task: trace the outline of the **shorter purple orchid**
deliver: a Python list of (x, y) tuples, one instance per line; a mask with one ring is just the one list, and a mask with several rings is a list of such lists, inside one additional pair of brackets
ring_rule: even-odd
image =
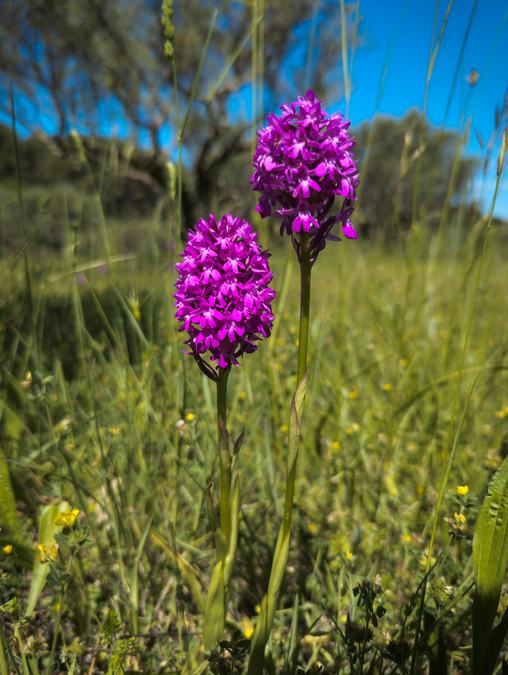
[(215, 380), (218, 373), (202, 358), (206, 352), (210, 352), (210, 360), (223, 370), (233, 364), (238, 366), (238, 358), (244, 353), (253, 352), (257, 347), (256, 342), (269, 336), (274, 318), (271, 305), (276, 293), (269, 285), (272, 277), (268, 262), (269, 252), (261, 249), (255, 232), (249, 222), (227, 214), (217, 221), (213, 214), (199, 221), (188, 236), (188, 242), (182, 254), (182, 261), (176, 265), (178, 276), (175, 285), (176, 318), (181, 322), (179, 330), (188, 332), (189, 336), (186, 342), (201, 368), (208, 376)]
[[(350, 122), (337, 113), (329, 114), (322, 110), (322, 104), (313, 91), (308, 91), (304, 97), (299, 97), (295, 103), (281, 105), (281, 116), (268, 115), (266, 127), (258, 131), (258, 144), (253, 157), (254, 172), (251, 178), (251, 187), (261, 193), (257, 209), (263, 218), (275, 213), (282, 217), (281, 232), (290, 234), (298, 253), (299, 247), (293, 233), (309, 232), (311, 243), (311, 255), (313, 261), (324, 247), (333, 226), (340, 223), (345, 237), (355, 239), (359, 237), (350, 219), (356, 198), (356, 189), (359, 183), (359, 174), (352, 151), (355, 143), (349, 132)], [(339, 207), (333, 213), (332, 206), (339, 199)]]

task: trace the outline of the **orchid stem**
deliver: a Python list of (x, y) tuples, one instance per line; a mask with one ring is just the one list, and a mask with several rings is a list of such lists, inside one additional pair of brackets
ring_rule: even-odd
[(311, 271), (312, 264), (311, 259), (309, 235), (302, 232), (300, 243), (300, 269), (301, 273), (300, 316), (298, 351), (297, 382), (292, 408), (290, 426), (296, 423), (298, 430), (294, 437), (290, 427), (283, 518), (278, 535), (273, 558), (267, 593), (261, 602), (261, 610), (251, 646), (251, 651), (248, 664), (247, 675), (261, 675), (264, 671), (264, 653), (273, 625), (275, 614), (289, 556), (298, 454), (298, 448), (303, 400), (305, 393), (305, 383), (301, 384), (306, 377), (308, 352), (310, 307)]
[(220, 469), (220, 527), (225, 537), (226, 541), (229, 541), (231, 529), (230, 497), (231, 487), (231, 460), (229, 450), (229, 437), (227, 427), (227, 386), (230, 370), (230, 366), (224, 369), (220, 368), (217, 383), (217, 420), (218, 442)]
[(310, 303), (311, 277), (310, 243), (308, 233), (302, 233), (301, 238), (300, 267), (301, 286), (300, 291), (300, 317), (299, 332), (298, 355), (297, 380), (297, 387), (304, 378), (307, 370), (309, 331)]

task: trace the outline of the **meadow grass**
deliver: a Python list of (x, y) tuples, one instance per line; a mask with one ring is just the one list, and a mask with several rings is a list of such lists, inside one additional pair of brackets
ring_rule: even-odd
[[(232, 439), (245, 432), (239, 459), (242, 502), (238, 551), (228, 615), (229, 651), (218, 649), (206, 666), (199, 595), (205, 593), (214, 555), (207, 515), (207, 485), (217, 486), (215, 390), (182, 350), (182, 338), (172, 317), (172, 271), (140, 270), (135, 259), (111, 265), (107, 276), (89, 270), (85, 285), (44, 269), (32, 275), (33, 331), (19, 317), (3, 329), (2, 443), (16, 497), (17, 532), (0, 532), (2, 555), (2, 598), (27, 602), (38, 516), (44, 504), (64, 501), (80, 510), (76, 523), (59, 534), (56, 558), (48, 557), (49, 574), (34, 617), (25, 621), (20, 609), (4, 607), (4, 651), (21, 672), (56, 672), (75, 663), (75, 673), (141, 667), (148, 672), (233, 672), (231, 663), (242, 664), (266, 585), (274, 541), (281, 516), (289, 403), (296, 384), (298, 269), (291, 252), (276, 247), (274, 258), (277, 318), (272, 338), (232, 373), (229, 391), (229, 426)], [(459, 245), (448, 230), (437, 239), (415, 225), (407, 240), (388, 248), (365, 242), (328, 245), (313, 278), (309, 377), (290, 559), (269, 650), (268, 668), (273, 672), (296, 672), (297, 663), (309, 669), (320, 661), (329, 672), (405, 672), (409, 668), (418, 612), (417, 591), (429, 572), (416, 673), (430, 659), (445, 634), (450, 672), (466, 671), (471, 643), (469, 613), (472, 583), (471, 538), (476, 512), (488, 478), (506, 453), (506, 291), (508, 276), (497, 232), (493, 230), (478, 283), (479, 243), (473, 235)], [(60, 321), (71, 356), (66, 367), (44, 335), (46, 314), (57, 297), (59, 307), (50, 324)], [(452, 446), (455, 454), (440, 511), (435, 519), (437, 497)], [(380, 617), (374, 629), (365, 602), (371, 590), (373, 583)], [(20, 282), (17, 268), (5, 274), (6, 289), (14, 293)], [(425, 633), (429, 613), (442, 619), (431, 635)], [(437, 526), (431, 562), (427, 558), (434, 519)], [(85, 301), (95, 309), (95, 323), (83, 309)], [(456, 495), (457, 484), (469, 486), (468, 496)]]

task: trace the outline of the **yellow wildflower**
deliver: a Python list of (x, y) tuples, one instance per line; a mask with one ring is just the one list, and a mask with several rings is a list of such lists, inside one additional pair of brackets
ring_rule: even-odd
[(360, 427), (358, 423), (354, 422), (349, 426), (345, 430), (348, 435), (351, 435), (359, 431)]
[(387, 382), (382, 384), (381, 387), (384, 392), (389, 392), (393, 391), (393, 386), (392, 384)]
[(2, 548), (2, 552), (6, 555), (11, 555), (13, 551), (13, 545), (11, 544), (5, 544)]
[(353, 553), (348, 549), (347, 549), (344, 554), (344, 557), (346, 561), (351, 561), (353, 558)]
[(194, 414), (191, 412), (190, 412), (185, 415), (185, 421), (190, 422), (192, 422), (195, 418)]
[(260, 604), (256, 604), (255, 609), (256, 614), (258, 614), (259, 615), (261, 611), (261, 606)]
[(457, 495), (462, 497), (466, 496), (469, 492), (469, 486), (466, 484), (462, 485), (457, 485), (456, 488), (456, 493)]
[(240, 624), (242, 629), (242, 633), (245, 638), (249, 640), (251, 639), (254, 633), (254, 626), (251, 620), (247, 617), (241, 617)]
[(55, 433), (60, 433), (64, 432), (68, 430), (71, 424), (71, 419), (67, 416), (63, 418), (55, 425), (54, 429)]
[(412, 542), (412, 538), (411, 534), (407, 533), (405, 533), (401, 535), (401, 542), (405, 544), (408, 544)]
[(239, 392), (238, 397), (240, 401), (245, 401), (247, 398), (247, 392), (246, 392), (242, 390), (242, 391)]
[(287, 433), (289, 429), (288, 425), (284, 423), (280, 427), (280, 431), (285, 434), (286, 433)]
[(406, 368), (409, 364), (409, 360), (406, 358), (402, 358), (399, 360), (399, 364), (402, 368)]
[(505, 407), (495, 412), (495, 416), (499, 419), (503, 419), (507, 417), (508, 417), (508, 406), (505, 406)]
[(131, 311), (133, 316), (138, 323), (141, 317), (139, 298), (133, 293), (128, 300)]
[(55, 524), (62, 527), (72, 527), (74, 524), (81, 510), (74, 508), (67, 511), (59, 513), (55, 520)]
[(318, 526), (316, 523), (312, 522), (308, 524), (307, 529), (310, 534), (315, 534), (318, 530)]
[(56, 560), (58, 553), (58, 547), (55, 543), (49, 547), (41, 543), (37, 543), (37, 550), (39, 554), (39, 562), (47, 562), (51, 560)]
[(21, 383), (21, 387), (24, 389), (28, 389), (31, 386), (32, 382), (32, 375), (31, 371), (27, 371), (25, 374), (24, 378)]
[(330, 446), (332, 450), (340, 450), (341, 448), (341, 443), (338, 441), (333, 441)]
[(454, 519), (456, 524), (461, 527), (465, 526), (466, 522), (466, 518), (465, 514), (456, 512), (454, 514)]
[(115, 437), (119, 436), (121, 432), (121, 428), (118, 426), (111, 426), (109, 429), (109, 433), (114, 437)]
[(356, 387), (353, 388), (348, 391), (348, 396), (350, 400), (357, 400), (359, 397), (359, 389)]

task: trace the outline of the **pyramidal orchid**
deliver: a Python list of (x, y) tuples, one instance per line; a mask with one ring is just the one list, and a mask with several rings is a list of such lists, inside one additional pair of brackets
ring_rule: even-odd
[(176, 306), (176, 317), (180, 324), (179, 331), (188, 333), (186, 343), (202, 371), (217, 384), (217, 421), (220, 476), (219, 481), (219, 519), (217, 523), (212, 495), (208, 495), (211, 524), (215, 539), (216, 561), (211, 577), (204, 613), (204, 640), (206, 648), (211, 649), (221, 640), (224, 631), (229, 583), (236, 554), (240, 503), (239, 492), (239, 474), (236, 464), (240, 438), (231, 453), (227, 423), (227, 383), (231, 367), (239, 364), (239, 357), (255, 350), (259, 341), (269, 337), (273, 321), (272, 304), (275, 294), (270, 285), (272, 277), (268, 262), (269, 252), (262, 249), (249, 222), (228, 214), (219, 219), (212, 215), (198, 222), (194, 230), (189, 232), (187, 244), (178, 263), (174, 297)]
[(322, 109), (322, 103), (312, 90), (295, 102), (281, 105), (282, 115), (268, 114), (266, 126), (258, 131), (258, 141), (253, 160), (254, 171), (251, 178), (251, 187), (260, 194), (257, 210), (263, 218), (274, 214), (281, 217), (281, 234), (286, 233), (291, 236), (298, 253), (300, 246), (296, 233), (309, 233), (311, 257), (313, 261), (324, 247), (333, 227), (339, 223), (345, 237), (355, 239), (359, 237), (350, 219), (353, 212), (359, 176), (353, 153), (355, 142), (349, 132), (350, 122), (338, 113), (329, 114)]
[(306, 381), (310, 318), (311, 270), (328, 239), (338, 238), (331, 233), (334, 225), (339, 225), (345, 238), (356, 239), (358, 235), (351, 221), (359, 179), (359, 174), (353, 153), (354, 141), (349, 132), (350, 122), (337, 113), (329, 114), (323, 111), (321, 102), (311, 90), (295, 102), (281, 105), (282, 115), (269, 114), (265, 128), (258, 131), (258, 141), (253, 158), (254, 171), (251, 178), (251, 187), (260, 194), (257, 210), (262, 217), (275, 215), (281, 218), (281, 235), (288, 234), (296, 251), (300, 268), (300, 312), (297, 371), (297, 385), (291, 408), (284, 506), (284, 513), (275, 548), (267, 591), (261, 603), (261, 610), (252, 640), (247, 675), (257, 675), (263, 671), (265, 648), (270, 635), (289, 554), (293, 506), (296, 482), (296, 473)]
[[(207, 220), (200, 220), (193, 231), (189, 232), (187, 245), (182, 255), (182, 261), (176, 265), (178, 276), (175, 286), (176, 317), (180, 322), (180, 331), (188, 333), (187, 345), (203, 370), (212, 379), (217, 379), (219, 371), (238, 364), (240, 355), (255, 351), (259, 340), (269, 337), (274, 317), (270, 306), (276, 294), (269, 286), (272, 276), (268, 263), (269, 252), (262, 249), (257, 240), (257, 236), (250, 223), (228, 214), (218, 220), (211, 214)], [(205, 353), (209, 353), (212, 365), (205, 360)]]

